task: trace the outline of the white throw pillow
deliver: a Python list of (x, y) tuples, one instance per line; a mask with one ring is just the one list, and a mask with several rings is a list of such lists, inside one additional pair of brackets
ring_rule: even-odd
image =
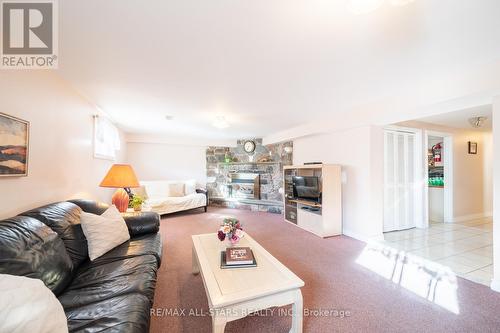
[(139, 186), (141, 187), (133, 188), (131, 189), (133, 194), (138, 196), (142, 198), (143, 200), (147, 200), (149, 198), (146, 189), (147, 188), (143, 185)]
[(141, 185), (145, 186), (145, 188), (149, 198), (161, 198), (168, 197), (169, 195), (169, 182), (167, 181), (141, 181)]
[(126, 223), (116, 207), (112, 204), (101, 216), (84, 212), (81, 213), (81, 225), (87, 240), (90, 261), (92, 261), (119, 245), (130, 239), (130, 237)]
[(67, 319), (63, 307), (52, 292), (41, 280), (20, 276), (0, 274), (0, 332), (5, 333), (22, 333), (26, 332), (49, 333), (68, 333)]
[(190, 195), (196, 193), (196, 180), (187, 180), (185, 183), (185, 195)]
[(169, 183), (169, 196), (172, 197), (181, 197), (185, 196), (185, 186), (184, 182), (171, 182), (173, 183)]

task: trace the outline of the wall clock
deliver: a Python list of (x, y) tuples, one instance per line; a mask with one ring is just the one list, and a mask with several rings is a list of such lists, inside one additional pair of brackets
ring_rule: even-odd
[(256, 148), (256, 145), (254, 141), (249, 140), (244, 143), (244, 151), (249, 154), (254, 152)]

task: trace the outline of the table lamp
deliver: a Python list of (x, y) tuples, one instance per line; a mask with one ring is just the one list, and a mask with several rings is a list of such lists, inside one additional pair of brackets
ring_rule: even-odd
[(112, 204), (115, 205), (120, 212), (126, 212), (129, 203), (129, 199), (131, 194), (130, 187), (139, 187), (140, 185), (134, 172), (131, 166), (126, 164), (114, 164), (110, 169), (100, 184), (100, 187), (105, 187), (118, 188), (116, 192), (112, 195)]

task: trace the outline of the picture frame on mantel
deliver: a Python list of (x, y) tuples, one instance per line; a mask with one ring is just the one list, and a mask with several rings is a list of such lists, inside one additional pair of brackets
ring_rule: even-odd
[(0, 177), (23, 177), (28, 175), (29, 149), (29, 138), (30, 124), (29, 122), (0, 112)]
[(468, 153), (471, 154), (477, 154), (477, 142), (473, 142), (469, 141), (468, 144)]

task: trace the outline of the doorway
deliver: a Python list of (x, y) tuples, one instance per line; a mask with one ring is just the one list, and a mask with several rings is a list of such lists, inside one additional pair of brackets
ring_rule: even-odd
[(423, 185), (424, 193), (424, 217), (425, 227), (429, 227), (431, 223), (450, 223), (454, 222), (453, 209), (453, 151), (453, 135), (450, 133), (425, 130), (424, 135), (425, 139), (424, 142), (426, 158), (426, 180)]
[(444, 148), (444, 137), (434, 136), (429, 135), (427, 139), (428, 144), (427, 145), (428, 151), (427, 155), (428, 165), (428, 211), (430, 223), (444, 223), (444, 187), (445, 183), (444, 181), (445, 177), (444, 170), (444, 156), (446, 152)]

